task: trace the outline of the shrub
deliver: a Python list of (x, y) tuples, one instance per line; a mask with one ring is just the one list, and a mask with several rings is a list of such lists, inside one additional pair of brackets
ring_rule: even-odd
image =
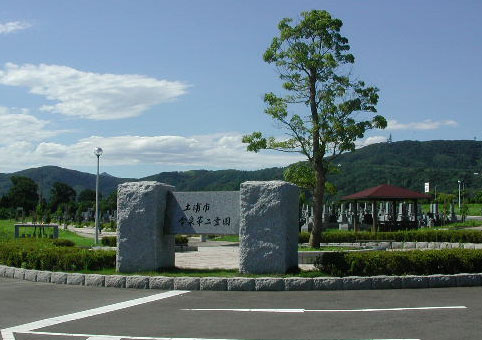
[(477, 243), (482, 243), (482, 232), (475, 230), (411, 230), (409, 231), (385, 232), (379, 232), (375, 233), (369, 232), (358, 232), (344, 231), (329, 233), (323, 233), (321, 243), (339, 243), (352, 242), (366, 240), (392, 240), (400, 242), (432, 242)]
[(101, 270), (115, 267), (116, 255), (116, 251), (97, 251), (72, 247), (57, 247), (53, 245), (51, 241), (27, 240), (9, 240), (0, 242), (0, 263), (5, 265), (30, 269), (57, 271), (94, 270)]
[(112, 247), (116, 247), (117, 245), (117, 240), (116, 236), (106, 236), (102, 238), (101, 243), (103, 246)]
[(175, 235), (175, 244), (178, 245), (187, 245), (188, 243), (188, 237), (187, 237), (183, 235)]
[(72, 247), (76, 244), (72, 241), (67, 239), (56, 239), (52, 242), (55, 246), (66, 247)]
[(300, 232), (299, 234), (299, 238), (298, 243), (307, 243), (309, 242), (310, 234), (309, 232)]
[(399, 275), (421, 275), (467, 273), (482, 272), (482, 250), (456, 249), (444, 249), (442, 250), (430, 250), (424, 251), (418, 250), (398, 252), (377, 251), (365, 252), (340, 252), (326, 253), (318, 257), (315, 261), (315, 267), (319, 270), (335, 276), (346, 276)]

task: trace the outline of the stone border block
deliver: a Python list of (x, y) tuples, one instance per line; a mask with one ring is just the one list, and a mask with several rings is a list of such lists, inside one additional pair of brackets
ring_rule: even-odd
[(175, 277), (174, 280), (174, 290), (199, 290), (200, 288), (200, 278), (196, 277)]
[(402, 249), (403, 247), (403, 242), (392, 242), (392, 249)]
[(51, 283), (60, 284), (66, 284), (67, 282), (67, 273), (61, 272), (52, 272), (51, 275), (50, 281)]
[(227, 280), (226, 278), (214, 277), (203, 277), (201, 278), (200, 279), (200, 290), (222, 291), (226, 291), (227, 289)]
[(286, 291), (309, 291), (313, 290), (313, 279), (311, 278), (285, 278), (284, 281), (284, 286)]
[(0, 277), (4, 277), (5, 275), (5, 271), (7, 267), (8, 266), (2, 265), (0, 265)]
[(96, 274), (85, 274), (85, 286), (98, 287), (104, 287), (105, 283), (105, 277), (104, 275)]
[(401, 289), (402, 287), (402, 281), (401, 277), (397, 276), (388, 276), (382, 275), (380, 276), (376, 276), (372, 277), (372, 288), (375, 289)]
[(464, 249), (475, 249), (475, 245), (472, 243), (464, 243), (463, 246)]
[(5, 272), (4, 274), (6, 278), (14, 278), (15, 268), (13, 267), (7, 267), (5, 268)]
[(429, 275), (428, 278), (429, 288), (433, 288), (452, 287), (456, 287), (457, 285), (457, 281), (455, 276), (453, 275), (439, 275), (435, 274), (437, 275)]
[(474, 245), (474, 249), (482, 249), (482, 243), (475, 243)]
[(343, 289), (350, 290), (362, 290), (371, 289), (372, 287), (372, 278), (370, 277), (365, 277), (351, 276), (349, 277), (344, 277), (343, 280)]
[(36, 277), (37, 282), (39, 282), (50, 283), (51, 281), (52, 272), (46, 271), (38, 271), (37, 274), (37, 279)]
[(70, 273), (68, 274), (67, 275), (66, 284), (69, 285), (76, 285), (83, 286), (85, 283), (85, 274), (74, 273)]
[(416, 248), (416, 242), (404, 242), (403, 247), (403, 249), (412, 249)]
[(339, 277), (331, 277), (329, 278), (320, 277), (316, 278), (313, 278), (313, 289), (316, 290), (342, 290), (343, 288), (343, 278)]
[(429, 249), (439, 249), (440, 247), (440, 243), (438, 242), (428, 242), (427, 247)]
[(452, 248), (452, 244), (448, 242), (440, 242), (440, 249), (450, 249)]
[(174, 278), (170, 277), (166, 277), (158, 276), (156, 277), (150, 277), (149, 280), (149, 288), (152, 289), (169, 290), (173, 290), (174, 288)]
[(37, 281), (37, 277), (38, 271), (36, 270), (25, 270), (25, 272), (24, 279), (28, 281), (35, 282)]
[(283, 278), (255, 278), (255, 290), (258, 291), (281, 291), (285, 290), (285, 283)]
[(465, 287), (478, 286), (482, 285), (482, 274), (461, 273), (459, 274), (455, 274), (454, 276), (456, 277), (457, 287)]
[(416, 242), (416, 249), (427, 249), (428, 247), (428, 242)]
[(14, 277), (15, 279), (19, 279), (24, 280), (25, 274), (25, 269), (21, 268), (15, 268), (14, 271)]
[(125, 288), (126, 286), (126, 277), (121, 275), (106, 275), (105, 278), (105, 287)]
[(463, 248), (463, 244), (459, 243), (451, 243), (451, 248), (454, 249)]
[(402, 287), (403, 289), (422, 288), (429, 288), (428, 278), (425, 276), (412, 275), (409, 275), (401, 277), (402, 283)]
[(126, 276), (125, 286), (126, 288), (145, 289), (149, 289), (149, 278), (150, 277), (146, 276), (132, 275), (134, 276)]
[(254, 291), (255, 289), (255, 279), (253, 278), (245, 278), (238, 277), (234, 278), (228, 278), (227, 281), (227, 287), (228, 291)]

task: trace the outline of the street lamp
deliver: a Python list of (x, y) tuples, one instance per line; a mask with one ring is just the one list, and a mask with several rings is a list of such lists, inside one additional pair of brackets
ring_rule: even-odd
[(95, 242), (96, 246), (98, 244), (99, 230), (99, 178), (99, 159), (103, 152), (102, 148), (98, 147), (94, 147), (94, 153), (97, 158), (97, 166), (96, 187), (96, 198), (95, 219)]
[(459, 210), (460, 212), (461, 204), (461, 182), (462, 181), (458, 180), (458, 204)]

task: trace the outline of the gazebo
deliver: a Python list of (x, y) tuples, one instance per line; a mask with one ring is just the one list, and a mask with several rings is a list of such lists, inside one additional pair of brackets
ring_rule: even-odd
[[(378, 209), (377, 205), (378, 201), (387, 202), (393, 202), (394, 207), (391, 219), (387, 224), (393, 224), (394, 228), (397, 222), (396, 213), (396, 208), (395, 206), (396, 202), (405, 201), (414, 201), (414, 206), (415, 224), (418, 219), (417, 202), (421, 199), (431, 199), (431, 196), (396, 186), (387, 184), (383, 184), (346, 196), (342, 197), (342, 200), (349, 201), (354, 201), (355, 205), (355, 216), (357, 213), (356, 209), (357, 205), (357, 201), (369, 201), (373, 202), (373, 220), (372, 231), (376, 231), (378, 223)], [(356, 220), (355, 218), (354, 229), (357, 230)]]

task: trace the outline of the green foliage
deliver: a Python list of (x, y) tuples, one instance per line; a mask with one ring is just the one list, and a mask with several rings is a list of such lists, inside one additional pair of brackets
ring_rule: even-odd
[(115, 251), (94, 251), (72, 247), (58, 247), (53, 245), (52, 242), (35, 240), (10, 240), (0, 242), (0, 263), (5, 265), (30, 269), (57, 271), (94, 270), (98, 270), (115, 267), (115, 261), (116, 255)]
[(478, 273), (482, 271), (482, 250), (454, 249), (445, 249), (441, 250), (432, 250), (420, 251), (420, 250), (397, 252), (376, 251), (370, 252), (340, 252), (326, 253), (319, 257), (315, 261), (315, 267), (319, 270), (330, 274), (334, 276), (349, 276), (400, 275), (419, 275), (442, 274), (469, 273)]
[(23, 207), (24, 211), (28, 212), (34, 209), (38, 201), (38, 193), (37, 195), (38, 187), (34, 181), (27, 177), (19, 176), (13, 176), (10, 178), (13, 185), (8, 192), (6, 201), (7, 201), (10, 208)]
[(52, 212), (56, 211), (61, 204), (67, 204), (71, 202), (74, 202), (76, 197), (76, 193), (74, 189), (67, 184), (60, 182), (55, 182), (51, 188), (50, 201), (50, 208)]
[(66, 239), (62, 239), (58, 238), (60, 239), (55, 239), (51, 242), (56, 246), (63, 247), (71, 247), (75, 246), (75, 243), (71, 240)]
[(104, 236), (106, 237), (102, 237), (101, 242), (102, 245), (108, 247), (116, 247), (117, 245), (117, 237), (115, 236)]
[(77, 199), (78, 202), (95, 202), (96, 198), (96, 194), (95, 190), (89, 189), (85, 189), (81, 191), (78, 196)]
[(175, 235), (175, 244), (178, 245), (187, 245), (188, 243), (188, 237), (187, 237), (183, 235)]
[(358, 232), (344, 231), (329, 233), (324, 233), (322, 236), (322, 243), (341, 243), (374, 240), (391, 240), (399, 242), (440, 242), (463, 243), (482, 243), (482, 231), (474, 230), (412, 230), (410, 231), (384, 232), (371, 233), (373, 232)]
[(308, 243), (310, 237), (310, 233), (308, 232), (300, 232), (299, 235), (298, 243)]

